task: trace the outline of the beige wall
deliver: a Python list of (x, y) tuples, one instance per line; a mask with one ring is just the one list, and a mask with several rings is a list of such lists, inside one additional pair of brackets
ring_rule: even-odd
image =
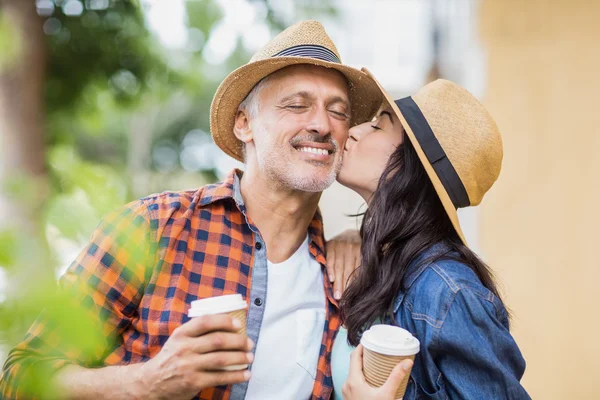
[(504, 136), (505, 156), (501, 178), (484, 203), (481, 212), (481, 248), (501, 279), (508, 304), (514, 311), (513, 325), (514, 334), (528, 362), (524, 383), (534, 399), (600, 399), (599, 283), (600, 279), (600, 91), (600, 0), (484, 0), (481, 25), (483, 38), (489, 52), (489, 87), (485, 102), (496, 119)]

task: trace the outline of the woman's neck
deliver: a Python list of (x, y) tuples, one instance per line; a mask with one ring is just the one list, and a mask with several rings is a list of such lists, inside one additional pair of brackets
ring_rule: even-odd
[(355, 190), (363, 199), (367, 205), (367, 206), (371, 204), (370, 203), (373, 197), (374, 193), (375, 192), (369, 189), (362, 189), (360, 190)]

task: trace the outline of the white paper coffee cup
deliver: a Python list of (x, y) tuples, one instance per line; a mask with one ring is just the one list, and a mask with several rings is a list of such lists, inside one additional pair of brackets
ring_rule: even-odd
[[(233, 295), (227, 295), (219, 296), (192, 301), (190, 310), (188, 312), (188, 317), (192, 318), (210, 315), (227, 314), (237, 319), (241, 322), (241, 327), (237, 332), (246, 336), (246, 315), (247, 303), (240, 294), (235, 294)], [(247, 369), (249, 365), (235, 365), (223, 368), (225, 370), (231, 371)]]
[[(415, 355), (420, 351), (420, 342), (406, 330), (395, 326), (387, 325), (373, 325), (370, 329), (363, 333), (361, 343), (364, 347), (363, 358), (363, 369), (366, 381), (373, 387), (380, 387), (385, 383), (394, 367), (404, 359), (409, 359), (414, 360)], [(408, 373), (406, 377), (399, 387), (396, 393), (396, 398), (402, 398), (405, 392), (409, 377)]]

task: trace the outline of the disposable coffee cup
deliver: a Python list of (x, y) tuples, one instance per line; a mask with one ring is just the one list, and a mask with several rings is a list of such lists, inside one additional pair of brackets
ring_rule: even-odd
[[(394, 367), (402, 361), (406, 359), (410, 359), (414, 361), (415, 355), (420, 351), (420, 342), (406, 330), (395, 326), (387, 325), (373, 325), (370, 329), (363, 333), (361, 343), (364, 347), (363, 356), (363, 371), (367, 382), (373, 387), (380, 387), (384, 385)], [(396, 399), (401, 399), (405, 393), (410, 373), (409, 373), (399, 387), (396, 393)]]
[[(227, 314), (239, 320), (241, 324), (241, 328), (237, 331), (240, 334), (246, 335), (246, 315), (247, 303), (240, 294), (236, 294), (232, 295), (225, 295), (192, 301), (190, 310), (188, 312), (188, 317), (192, 318), (210, 315)], [(235, 365), (222, 368), (225, 370), (232, 371), (245, 369), (249, 366), (247, 365)]]

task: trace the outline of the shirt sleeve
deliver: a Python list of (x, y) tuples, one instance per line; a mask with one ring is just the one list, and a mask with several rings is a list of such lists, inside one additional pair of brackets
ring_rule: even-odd
[(150, 222), (144, 202), (140, 200), (129, 204), (103, 218), (94, 232), (89, 242), (60, 279), (56, 304), (46, 307), (27, 332), (24, 340), (11, 350), (5, 363), (0, 378), (0, 399), (33, 399), (36, 383), (42, 374), (51, 373), (68, 364), (73, 363), (88, 367), (100, 366), (108, 354), (119, 346), (122, 333), (132, 320), (140, 302), (153, 262), (153, 242), (151, 238)]
[(432, 351), (435, 363), (444, 378), (446, 391), (451, 399), (531, 399), (520, 382), (525, 369), (525, 361), (516, 343), (508, 330), (508, 322), (505, 309), (497, 299), (486, 299), (468, 289), (462, 289), (455, 296), (439, 333), (438, 339), (433, 345), (436, 351)]

